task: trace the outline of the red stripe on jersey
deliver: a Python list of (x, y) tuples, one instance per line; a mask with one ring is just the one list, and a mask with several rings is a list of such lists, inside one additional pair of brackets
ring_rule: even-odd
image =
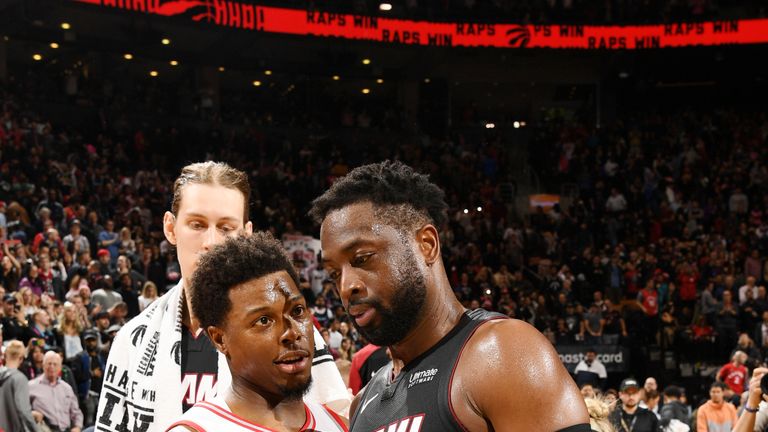
[(348, 429), (343, 420), (338, 414), (329, 408), (324, 404), (322, 404), (322, 406), (336, 422), (341, 429), (345, 432), (348, 432)]

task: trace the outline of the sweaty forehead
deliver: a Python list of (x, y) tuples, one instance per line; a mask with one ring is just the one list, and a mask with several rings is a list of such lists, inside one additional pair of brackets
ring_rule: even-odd
[(321, 238), (323, 249), (344, 248), (354, 242), (367, 241), (375, 241), (388, 233), (396, 233), (395, 228), (377, 216), (373, 204), (366, 202), (354, 204), (329, 212), (321, 226)]

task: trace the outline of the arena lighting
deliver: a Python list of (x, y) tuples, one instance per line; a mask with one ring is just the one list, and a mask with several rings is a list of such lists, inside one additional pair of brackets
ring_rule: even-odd
[(388, 11), (392, 10), (392, 5), (389, 3), (381, 3), (379, 6), (379, 10), (382, 11)]
[(369, 65), (371, 62), (371, 60), (367, 58), (366, 58), (362, 60), (362, 64), (367, 65)]
[(163, 38), (161, 41), (162, 44), (165, 45), (169, 45), (171, 42), (171, 40), (167, 38)]
[(493, 123), (486, 123), (485, 128), (487, 129), (491, 129), (495, 128), (495, 124)]
[(491, 295), (492, 293), (493, 292), (489, 289), (486, 289), (485, 291), (486, 295)]
[(368, 94), (370, 93), (370, 89), (366, 88), (363, 88), (362, 91), (363, 94)]
[(265, 69), (264, 74), (268, 76), (272, 75), (272, 71), (270, 70), (266, 70)]
[(65, 30), (67, 30), (71, 29), (71, 25), (69, 23), (65, 22), (64, 22), (62, 23), (61, 24), (61, 28)]
[(520, 128), (520, 122), (518, 121), (516, 121), (513, 123), (513, 127), (516, 129)]
[(59, 44), (55, 42), (51, 42), (53, 43), (50, 43), (50, 47), (53, 49), (57, 49), (59, 48)]
[(36, 53), (32, 56), (33, 60), (37, 61), (41, 61), (43, 59), (42, 55)]
[(482, 207), (480, 206), (478, 206), (477, 209), (478, 212), (482, 212)]
[(521, 127), (524, 127), (528, 124), (524, 121), (521, 121), (519, 122)]
[(430, 78), (425, 78), (424, 81), (424, 83), (429, 84), (431, 82)]
[(252, 82), (253, 86), (258, 87), (262, 85), (261, 81), (256, 80)]
[(468, 214), (469, 212), (469, 210), (465, 208), (463, 211), (464, 214)]
[(177, 60), (171, 60), (170, 63), (171, 66), (177, 66), (179, 64)]
[(376, 80), (377, 84), (383, 84), (384, 80), (380, 78), (379, 78)]
[(219, 68), (218, 66), (218, 70), (219, 72), (223, 72), (225, 71), (225, 67), (221, 66)]
[(133, 55), (129, 53), (125, 53), (127, 54), (123, 54), (125, 55), (123, 56), (125, 60), (131, 60), (133, 59)]
[(625, 79), (629, 77), (629, 73), (625, 72), (626, 71), (621, 71), (618, 75), (620, 79)]
[(160, 74), (157, 71), (153, 70), (149, 72), (149, 75), (152, 77), (156, 77)]
[(337, 75), (333, 75), (332, 78), (335, 81), (337, 81), (341, 78)]

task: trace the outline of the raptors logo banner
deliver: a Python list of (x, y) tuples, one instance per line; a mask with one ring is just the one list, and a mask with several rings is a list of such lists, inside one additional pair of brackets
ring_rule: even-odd
[(368, 16), (262, 6), (234, 0), (70, 0), (104, 7), (163, 16), (176, 16), (198, 22), (245, 30), (297, 35), (332, 37), (414, 45), (514, 48), (597, 49), (641, 49), (738, 44), (768, 43), (768, 19), (739, 20), (628, 26), (550, 25), (488, 24), (414, 21)]

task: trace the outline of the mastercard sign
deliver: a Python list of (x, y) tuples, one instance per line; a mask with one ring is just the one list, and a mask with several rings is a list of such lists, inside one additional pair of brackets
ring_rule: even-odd
[(195, 22), (250, 31), (374, 41), (386, 43), (429, 46), (486, 47), (522, 49), (533, 48), (623, 50), (768, 43), (768, 19), (714, 21), (628, 26), (557, 25), (482, 24), (461, 22), (435, 22), (406, 20), (369, 16), (263, 6), (230, 0), (69, 0), (106, 8), (163, 16), (185, 18)]

